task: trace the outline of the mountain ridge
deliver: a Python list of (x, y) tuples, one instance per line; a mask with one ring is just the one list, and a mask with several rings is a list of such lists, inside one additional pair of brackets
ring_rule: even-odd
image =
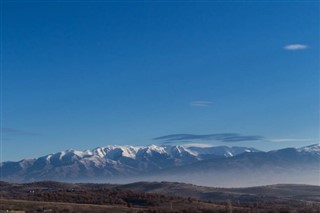
[[(293, 174), (292, 172), (310, 170), (313, 174), (319, 166), (320, 154), (319, 144), (315, 144), (303, 147), (282, 149), (266, 152), (260, 151), (253, 148), (220, 146), (218, 147), (186, 147), (178, 145), (176, 146), (158, 146), (154, 145), (146, 146), (125, 146), (111, 145), (103, 147), (98, 147), (91, 150), (79, 151), (71, 149), (55, 153), (32, 159), (27, 159), (16, 162), (5, 162), (1, 163), (0, 170), (2, 174), (2, 179), (19, 182), (42, 180), (75, 181), (100, 181), (113, 179), (117, 181), (133, 178), (138, 181), (140, 178), (148, 180), (161, 180), (161, 179), (174, 181), (188, 177), (195, 177), (200, 174), (219, 177), (223, 180), (231, 177), (238, 172), (240, 177), (244, 173), (251, 173), (255, 175), (265, 171), (266, 173)], [(185, 182), (192, 182), (190, 179)], [(176, 176), (176, 179), (171, 178)]]

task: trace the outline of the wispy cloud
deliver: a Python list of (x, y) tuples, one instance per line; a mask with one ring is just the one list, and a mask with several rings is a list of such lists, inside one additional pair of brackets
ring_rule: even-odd
[(291, 51), (303, 50), (309, 48), (309, 46), (304, 44), (291, 44), (284, 46), (284, 49)]
[(32, 135), (33, 133), (28, 132), (21, 130), (13, 128), (0, 128), (0, 131), (5, 135)]
[(262, 136), (254, 135), (242, 135), (235, 133), (221, 133), (219, 134), (206, 134), (202, 135), (192, 134), (176, 134), (161, 136), (153, 139), (156, 140), (160, 140), (166, 142), (166, 143), (171, 142), (191, 141), (198, 140), (208, 141), (212, 141), (227, 142), (225, 143), (232, 142), (255, 141), (258, 141), (264, 139)]
[(268, 140), (271, 142), (303, 142), (312, 141), (311, 139), (295, 138), (275, 138), (273, 139)]
[(212, 102), (208, 101), (193, 101), (189, 104), (193, 107), (207, 107), (211, 106)]
[(199, 143), (185, 143), (187, 144), (182, 144), (183, 146), (188, 147), (203, 147), (201, 148), (213, 147), (214, 145), (213, 144)]

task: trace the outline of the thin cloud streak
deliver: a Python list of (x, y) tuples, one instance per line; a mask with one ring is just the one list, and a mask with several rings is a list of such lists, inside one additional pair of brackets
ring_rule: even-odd
[(302, 142), (313, 141), (310, 139), (306, 139), (290, 138), (277, 138), (273, 139), (270, 139), (271, 142)]
[(190, 141), (196, 140), (211, 141), (216, 141), (230, 143), (234, 142), (255, 141), (263, 140), (265, 138), (264, 137), (256, 135), (241, 135), (237, 133), (221, 133), (219, 134), (207, 134), (203, 135), (189, 134), (175, 134), (162, 136), (154, 138), (154, 140), (157, 140), (164, 141), (167, 143), (173, 142)]
[(193, 107), (207, 107), (211, 106), (212, 102), (208, 101), (194, 101), (189, 104)]
[(203, 148), (214, 147), (214, 145), (213, 144), (199, 143), (188, 143), (186, 144), (181, 144), (185, 147), (202, 147)]
[(13, 128), (0, 128), (0, 130), (3, 134), (8, 135), (32, 135), (35, 133), (25, 132), (25, 131)]
[(291, 44), (284, 46), (284, 49), (291, 51), (302, 50), (309, 48), (309, 46), (304, 44)]

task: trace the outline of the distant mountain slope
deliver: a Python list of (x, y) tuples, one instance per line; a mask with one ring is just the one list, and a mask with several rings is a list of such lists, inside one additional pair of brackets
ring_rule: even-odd
[(297, 149), (293, 148), (289, 148), (267, 152), (249, 152), (240, 154), (234, 157), (228, 158), (210, 159), (197, 162), (190, 165), (186, 165), (162, 170), (145, 178), (144, 180), (154, 180), (159, 181), (163, 180), (170, 181), (179, 181), (202, 185), (212, 186), (231, 187), (250, 186), (271, 184), (284, 183), (292, 183), (320, 185), (320, 156), (317, 152), (309, 150), (317, 150), (319, 145), (314, 145), (312, 146), (308, 146), (308, 152), (303, 148)]
[(131, 146), (115, 146), (111, 145), (104, 147), (99, 147), (92, 150), (82, 151), (68, 150), (48, 155), (34, 159), (28, 159), (17, 162), (5, 162), (1, 164), (1, 170), (3, 179), (8, 180), (21, 181), (44, 180), (48, 179), (55, 180), (75, 180), (106, 177), (110, 178), (118, 176), (125, 176), (137, 174), (142, 172), (155, 171), (161, 170), (167, 168), (191, 164), (205, 159), (230, 157), (245, 152), (257, 152), (258, 150), (252, 148), (230, 147), (199, 148), (195, 147), (188, 148), (181, 146), (158, 146), (154, 145), (137, 147)]
[(248, 186), (279, 183), (306, 183), (319, 185), (319, 167), (320, 165), (319, 144), (316, 144), (298, 149), (290, 148), (266, 152), (262, 152), (252, 148), (240, 147), (209, 147), (205, 148), (197, 147), (169, 146), (158, 146), (154, 145), (137, 147), (131, 146), (115, 146), (99, 147), (92, 150), (82, 151), (70, 150), (64, 151), (34, 159), (29, 159), (16, 162), (6, 162), (2, 163), (0, 168), (3, 180), (7, 180), (19, 182), (24, 181), (47, 180), (74, 181), (99, 181), (128, 182), (146, 180), (151, 181), (155, 180), (180, 181), (202, 185), (217, 186)]
[(307, 146), (297, 149), (299, 152), (312, 153), (318, 155), (320, 155), (320, 144), (315, 144)]

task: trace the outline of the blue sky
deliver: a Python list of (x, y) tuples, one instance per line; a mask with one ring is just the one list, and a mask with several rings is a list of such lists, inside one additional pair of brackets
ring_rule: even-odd
[[(319, 2), (280, 1), (248, 2), (146, 2), (142, 1), (126, 2), (75, 2), (3, 1), (2, 6), (2, 151), (2, 160), (16, 160), (38, 156), (71, 148), (81, 150), (112, 144), (144, 145), (168, 142), (154, 139), (177, 134), (206, 135), (211, 137), (192, 137), (171, 143), (199, 143), (216, 145), (249, 146), (264, 150), (269, 150), (292, 146), (303, 146), (319, 142)], [(217, 140), (216, 134), (231, 134), (241, 139), (257, 135), (257, 140)]]

